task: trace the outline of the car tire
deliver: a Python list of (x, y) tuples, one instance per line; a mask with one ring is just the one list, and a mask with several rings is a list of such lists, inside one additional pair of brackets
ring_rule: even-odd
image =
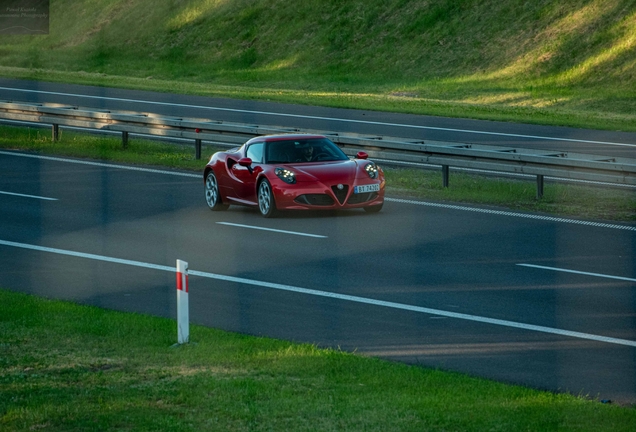
[(378, 204), (380, 205), (376, 205), (364, 207), (365, 212), (370, 213), (377, 213), (382, 209), (383, 205), (384, 204)]
[(274, 217), (277, 214), (274, 196), (272, 190), (271, 185), (267, 179), (263, 179), (259, 184), (257, 189), (258, 207), (260, 212), (263, 217), (268, 218)]
[(209, 208), (214, 211), (220, 211), (227, 210), (229, 206), (223, 203), (221, 197), (220, 193), (217, 179), (213, 171), (211, 169), (206, 177), (205, 184), (205, 198)]

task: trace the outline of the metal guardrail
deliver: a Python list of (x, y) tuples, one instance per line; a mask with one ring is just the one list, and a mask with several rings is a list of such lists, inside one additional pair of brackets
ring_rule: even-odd
[(59, 136), (59, 126), (63, 126), (121, 132), (123, 147), (127, 146), (130, 133), (194, 140), (196, 158), (201, 159), (201, 141), (219, 142), (234, 145), (240, 145), (253, 136), (281, 133), (315, 133), (327, 136), (351, 156), (363, 150), (373, 157), (399, 162), (427, 163), (442, 166), (443, 184), (449, 186), (449, 167), (474, 168), (501, 172), (537, 175), (537, 198), (543, 195), (544, 176), (632, 185), (636, 185), (636, 159), (626, 158), (615, 158), (582, 154), (495, 146), (416, 140), (394, 137), (365, 135), (226, 122), (205, 119), (172, 117), (149, 113), (104, 110), (57, 104), (0, 102), (0, 119), (48, 124), (52, 124), (52, 139), (57, 140)]

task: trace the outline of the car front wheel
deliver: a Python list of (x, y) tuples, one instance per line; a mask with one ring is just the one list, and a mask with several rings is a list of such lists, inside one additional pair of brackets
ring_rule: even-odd
[(258, 205), (260, 213), (263, 217), (268, 218), (275, 216), (276, 212), (275, 200), (272, 191), (271, 186), (267, 179), (263, 179), (260, 183), (258, 189)]
[(210, 171), (206, 177), (205, 186), (205, 198), (208, 205), (211, 210), (215, 211), (226, 210), (229, 206), (222, 203), (217, 180), (215, 175), (213, 171)]

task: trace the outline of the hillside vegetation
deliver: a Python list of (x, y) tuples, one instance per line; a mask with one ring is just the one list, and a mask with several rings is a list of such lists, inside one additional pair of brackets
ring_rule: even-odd
[(544, 0), (522, 1), (478, 0), (168, 0), (51, 0), (49, 36), (0, 36), (0, 75), (236, 97), (260, 98), (318, 104), (481, 118), (525, 120), (532, 122), (636, 130), (636, 0)]

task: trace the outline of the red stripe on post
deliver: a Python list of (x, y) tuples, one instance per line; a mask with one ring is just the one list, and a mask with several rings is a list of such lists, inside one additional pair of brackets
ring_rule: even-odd
[[(188, 285), (188, 275), (186, 274), (184, 279), (183, 274), (184, 273), (178, 272), (176, 273), (177, 283), (177, 289), (180, 290), (187, 292), (185, 293), (189, 292)], [(184, 281), (185, 283), (185, 288), (184, 285)]]
[(183, 290), (183, 284), (182, 280), (183, 280), (181, 272), (177, 272), (176, 275), (177, 289), (179, 290)]

